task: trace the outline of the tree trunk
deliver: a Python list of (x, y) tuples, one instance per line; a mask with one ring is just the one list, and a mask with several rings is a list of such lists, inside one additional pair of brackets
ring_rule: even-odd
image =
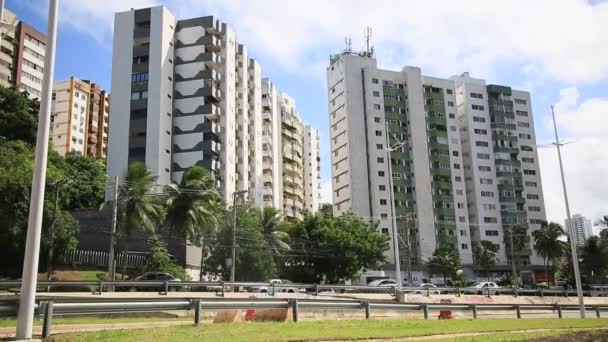
[(205, 254), (205, 246), (204, 239), (202, 239), (201, 246), (201, 255), (200, 262), (199, 277), (199, 281), (203, 281), (204, 264)]
[(548, 273), (547, 262), (547, 258), (543, 257), (544, 267), (545, 276), (547, 284), (547, 288), (550, 285)]
[(123, 266), (121, 279), (124, 280), (125, 280), (126, 271), (128, 255), (129, 251), (128, 242), (128, 238), (125, 238), (125, 245), (123, 257)]

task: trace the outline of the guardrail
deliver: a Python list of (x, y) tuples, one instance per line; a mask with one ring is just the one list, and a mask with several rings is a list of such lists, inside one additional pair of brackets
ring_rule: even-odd
[[(160, 294), (167, 294), (170, 290), (179, 288), (187, 290), (204, 289), (216, 292), (223, 296), (226, 291), (232, 289), (251, 289), (255, 292), (260, 289), (271, 296), (281, 292), (292, 292), (304, 290), (316, 295), (323, 291), (332, 290), (357, 291), (371, 293), (391, 293), (396, 296), (398, 292), (396, 287), (390, 286), (386, 287), (353, 285), (309, 284), (293, 283), (283, 284), (256, 282), (226, 282), (172, 281), (103, 281), (39, 281), (36, 286), (47, 289), (55, 287), (72, 288), (79, 288), (88, 287), (92, 289), (94, 294), (100, 294), (113, 289), (126, 290), (141, 288), (158, 289)], [(468, 287), (458, 288), (439, 287), (435, 288), (403, 287), (400, 292), (410, 294), (419, 294), (428, 296), (438, 294), (474, 294), (487, 296), (509, 294), (516, 297), (520, 295), (547, 296), (576, 296), (576, 290), (537, 289), (487, 288), (472, 288)], [(0, 281), (0, 289), (19, 288), (21, 281)], [(587, 296), (608, 296), (608, 291), (582, 291)]]
[[(363, 310), (366, 319), (370, 319), (373, 311), (377, 310), (394, 311), (414, 311), (423, 312), (423, 319), (429, 319), (432, 311), (463, 311), (472, 313), (473, 319), (477, 319), (479, 311), (514, 311), (516, 318), (521, 319), (525, 311), (548, 311), (562, 318), (564, 311), (579, 311), (579, 305), (547, 305), (525, 304), (459, 304), (401, 303), (371, 301), (335, 300), (277, 299), (272, 298), (260, 299), (201, 299), (197, 298), (178, 300), (109, 300), (66, 301), (68, 299), (48, 301), (38, 300), (34, 309), (42, 316), (43, 321), (42, 330), (42, 337), (46, 338), (51, 335), (52, 320), (54, 316), (65, 315), (118, 314), (144, 312), (171, 311), (180, 310), (194, 310), (193, 322), (198, 326), (201, 322), (201, 311), (206, 310), (234, 310), (257, 309), (291, 309), (291, 317), (294, 322), (299, 322), (299, 310), (304, 309)], [(16, 315), (18, 308), (18, 301), (0, 301), (0, 315)], [(601, 311), (608, 311), (608, 305), (585, 305), (586, 310), (595, 311), (597, 318), (601, 318)]]

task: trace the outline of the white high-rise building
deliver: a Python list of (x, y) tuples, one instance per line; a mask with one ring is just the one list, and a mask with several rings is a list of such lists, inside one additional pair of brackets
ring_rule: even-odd
[(315, 213), (318, 211), (320, 204), (321, 189), (320, 172), (320, 140), (319, 131), (309, 125), (304, 126), (303, 146), (304, 168), (304, 177), (305, 181), (304, 188), (304, 206), (307, 211), (311, 213)]
[(575, 214), (571, 216), (571, 220), (565, 219), (565, 228), (573, 231), (576, 244), (584, 244), (587, 239), (593, 236), (592, 225), (591, 221), (584, 216), (580, 214)]
[(471, 78), (467, 72), (459, 76), (451, 77), (456, 83), (458, 110), (458, 123), (462, 137), (465, 160), (465, 171), (472, 239), (475, 243), (482, 240), (488, 240), (498, 245), (497, 268), (509, 270), (511, 262), (511, 250), (505, 242), (505, 232), (515, 226), (526, 227), (525, 248), (517, 254), (517, 262), (520, 266), (535, 265), (542, 265), (542, 259), (537, 256), (532, 247), (533, 241), (531, 233), (539, 228), (546, 219), (530, 96), (528, 92), (514, 90), (507, 86), (487, 85), (484, 80)]
[(282, 182), (281, 136), (281, 122), (278, 92), (271, 80), (266, 78), (262, 80), (262, 99), (263, 125), (262, 140), (263, 162), (263, 194), (264, 206), (283, 209)]
[[(438, 245), (450, 245), (460, 256), (464, 265), (472, 265), (472, 258), (460, 137), (457, 127), (454, 85), (453, 81), (423, 76), (419, 68), (406, 67), (399, 71), (382, 70), (377, 67), (376, 59), (369, 53), (356, 54), (347, 51), (332, 57), (328, 70), (328, 79), (334, 215), (338, 216), (349, 211), (378, 224), (378, 229), (393, 239), (392, 226), (396, 222), (399, 236), (400, 258), (403, 266), (407, 263), (409, 253), (412, 269), (421, 270)], [(387, 258), (393, 261), (392, 240)], [(392, 174), (388, 173), (391, 162)]]
[(280, 92), (278, 98), (281, 116), (281, 138), (282, 174), (283, 208), (284, 217), (289, 220), (298, 220), (303, 218), (302, 213), (304, 206), (304, 190), (303, 145), (303, 125), (296, 107), (295, 100), (285, 93)]

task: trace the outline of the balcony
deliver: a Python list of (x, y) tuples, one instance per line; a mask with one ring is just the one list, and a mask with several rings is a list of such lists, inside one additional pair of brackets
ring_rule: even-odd
[(207, 33), (213, 35), (217, 35), (221, 34), (221, 24), (219, 20), (217, 20), (214, 16), (210, 16), (208, 17), (204, 17), (203, 20), (203, 25), (202, 25)]
[(202, 71), (202, 78), (206, 80), (212, 80), (217, 82), (221, 82), (222, 78), (221, 75), (222, 77), (221, 73), (215, 70), (211, 69), (207, 69), (207, 70)]
[(222, 108), (217, 105), (212, 103), (209, 103), (202, 106), (201, 107), (202, 112), (204, 116), (210, 120), (214, 121), (219, 120), (219, 119), (222, 114), (222, 110), (220, 109)]
[(219, 124), (209, 120), (205, 120), (204, 124), (203, 125), (203, 132), (205, 136), (210, 135), (214, 138), (219, 138), (221, 131)]
[(218, 154), (220, 153), (221, 148), (220, 144), (214, 141), (210, 140), (207, 140), (203, 142), (203, 148), (205, 152), (209, 151), (217, 155)]
[(221, 168), (221, 164), (219, 160), (211, 159), (205, 159), (207, 160), (203, 160), (200, 164), (204, 167), (213, 172), (219, 172)]
[(207, 35), (202, 38), (202, 44), (204, 44), (207, 49), (215, 52), (219, 52), (221, 49), (221, 40), (216, 37), (216, 36), (211, 35)]
[(220, 56), (214, 52), (207, 52), (202, 54), (202, 61), (206, 63), (208, 65), (213, 68), (219, 69), (221, 66), (221, 56)]

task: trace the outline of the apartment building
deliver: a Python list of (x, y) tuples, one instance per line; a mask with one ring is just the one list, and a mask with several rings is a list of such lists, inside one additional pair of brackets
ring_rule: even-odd
[(573, 233), (574, 238), (575, 242), (579, 245), (584, 244), (589, 237), (593, 236), (592, 225), (591, 221), (584, 216), (580, 214), (573, 214), (570, 220), (566, 219), (565, 224), (566, 229), (570, 229)]
[(295, 100), (285, 93), (281, 92), (278, 97), (281, 117), (281, 134), (282, 176), (283, 206), (284, 217), (289, 220), (299, 220), (303, 218), (302, 213), (304, 206), (304, 197), (303, 138), (303, 125), (299, 113), (296, 108)]
[(471, 224), (471, 236), (474, 243), (487, 239), (500, 247), (497, 257), (497, 270), (507, 270), (511, 268), (512, 253), (510, 245), (505, 243), (513, 226), (518, 226), (526, 228), (525, 245), (522, 251), (517, 251), (517, 263), (525, 269), (529, 265), (542, 265), (542, 259), (536, 255), (532, 247), (533, 243), (531, 233), (539, 228), (546, 219), (530, 96), (528, 92), (515, 90), (508, 86), (488, 84), (483, 80), (473, 78), (467, 73), (450, 78), (456, 83), (458, 109), (457, 116), (463, 143), (463, 153), (465, 160), (465, 177), (469, 207), (469, 217)]
[(282, 176), (281, 141), (281, 120), (279, 102), (279, 94), (273, 82), (266, 78), (262, 80), (262, 100), (263, 122), (262, 140), (263, 162), (263, 194), (264, 206), (266, 206), (283, 209)]
[(309, 125), (304, 125), (303, 146), (304, 180), (305, 178), (304, 191), (304, 208), (309, 212), (313, 214), (317, 212), (320, 206), (321, 187), (320, 172), (320, 138), (318, 130)]
[[(394, 263), (392, 239), (398, 239), (402, 264), (410, 260), (413, 270), (420, 271), (438, 245), (448, 245), (458, 252), (465, 267), (472, 264), (472, 248), (470, 239), (460, 136), (457, 127), (454, 82), (447, 80), (423, 76), (419, 68), (405, 67), (400, 71), (378, 69), (376, 60), (371, 53), (354, 53), (348, 50), (331, 57), (328, 69), (329, 112), (333, 200), (335, 217), (350, 211), (377, 224), (379, 230), (388, 236), (391, 241), (387, 258)], [(392, 235), (394, 223), (399, 237)]]
[(74, 77), (67, 80), (55, 83), (53, 87), (52, 99), (50, 133), (50, 140), (55, 151), (61, 155), (65, 155), (69, 152), (75, 152), (85, 156), (106, 157), (109, 113), (109, 96), (99, 85), (86, 80), (82, 81)]
[(2, 34), (0, 44), (0, 85), (5, 86), (12, 86), (21, 91), (27, 91), (30, 97), (39, 99), (42, 88), (42, 82), (46, 41), (46, 35), (40, 32), (26, 23), (17, 19), (14, 13), (4, 8), (1, 23), (1, 28)]

